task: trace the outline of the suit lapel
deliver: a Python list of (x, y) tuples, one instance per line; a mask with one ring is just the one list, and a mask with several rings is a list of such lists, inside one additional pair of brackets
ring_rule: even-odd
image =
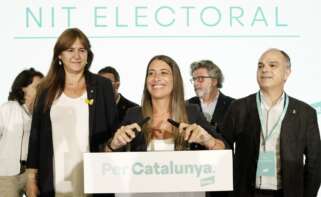
[(88, 100), (92, 100), (93, 102), (92, 104), (88, 104), (89, 110), (89, 131), (90, 135), (92, 135), (94, 130), (94, 125), (95, 113), (96, 101), (96, 82), (94, 78), (92, 76), (90, 72), (89, 74), (88, 70), (85, 75), (86, 76), (87, 94), (87, 98)]
[(212, 114), (211, 124), (215, 126), (215, 127), (217, 126), (217, 122), (220, 122), (220, 120), (224, 113), (224, 109), (226, 104), (225, 101), (225, 96), (220, 92), (216, 105), (213, 115)]
[(260, 140), (261, 130), (261, 125), (258, 112), (256, 101), (256, 94), (253, 94), (250, 98), (249, 103), (246, 104), (248, 105), (250, 110), (247, 118), (249, 120), (245, 121), (247, 122), (249, 129), (250, 127), (251, 132), (255, 132), (251, 135), (253, 135), (252, 141), (254, 144), (257, 150), (259, 151)]
[(198, 97), (196, 97), (195, 102), (191, 102), (198, 105), (199, 105), (199, 107), (202, 113), (203, 111), (202, 110), (200, 98)]
[(297, 121), (295, 121), (295, 120), (297, 116), (297, 110), (295, 105), (293, 99), (289, 97), (289, 103), (287, 111), (284, 118), (282, 122), (280, 134), (281, 138), (280, 137), (281, 142), (286, 141), (288, 138), (289, 132), (294, 131), (294, 128), (292, 127), (296, 127), (295, 125)]

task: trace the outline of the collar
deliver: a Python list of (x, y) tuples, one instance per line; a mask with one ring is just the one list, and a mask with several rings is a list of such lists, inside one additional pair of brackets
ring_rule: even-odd
[(32, 116), (32, 114), (29, 110), (26, 104), (22, 104), (24, 105), (21, 105), (22, 108), (26, 114), (30, 117)]
[(260, 92), (259, 96), (260, 96), (261, 107), (263, 107), (268, 110), (275, 106), (277, 106), (282, 105), (285, 101), (285, 93), (284, 90), (281, 96), (277, 101), (277, 102), (272, 105), (273, 106), (268, 106), (267, 101), (267, 99), (261, 91), (260, 89), (259, 94)]
[(116, 99), (116, 104), (118, 104), (120, 100), (121, 96), (119, 92), (118, 95)]
[(217, 102), (218, 100), (219, 94), (220, 96), (220, 92), (219, 90), (217, 94), (211, 102), (207, 104), (206, 102), (205, 104), (202, 98), (199, 98), (202, 105), (211, 105)]

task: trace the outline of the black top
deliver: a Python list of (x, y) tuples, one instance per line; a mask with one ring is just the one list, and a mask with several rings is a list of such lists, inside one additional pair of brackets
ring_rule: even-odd
[[(195, 123), (199, 125), (203, 128), (209, 133), (213, 136), (218, 139), (221, 139), (224, 143), (224, 141), (221, 135), (216, 132), (214, 127), (208, 123), (203, 115), (200, 111), (197, 105), (191, 104), (187, 104), (186, 107), (187, 115), (189, 123), (191, 124)], [(126, 125), (137, 122), (143, 119), (142, 115), (142, 111), (141, 107), (134, 107), (129, 109), (126, 115), (122, 124)], [(147, 145), (143, 133), (139, 133), (137, 137), (129, 144), (129, 151), (147, 151)], [(197, 150), (204, 149), (206, 148), (198, 144), (191, 144), (190, 146), (191, 150)]]
[[(225, 95), (221, 92), (220, 91), (218, 98), (215, 109), (212, 115), (212, 120), (211, 118), (210, 124), (214, 126), (216, 128), (217, 132), (220, 132), (219, 128), (220, 128), (223, 122), (224, 117), (227, 110), (230, 105), (234, 99), (234, 98)], [(228, 196), (230, 192), (206, 192), (206, 197), (226, 197)], [(199, 97), (198, 96), (195, 96), (186, 101), (189, 103), (197, 104), (202, 112), (201, 102)]]
[[(234, 98), (225, 95), (221, 92), (220, 91), (219, 95), (215, 109), (210, 122), (215, 128), (219, 128), (223, 121), (224, 117), (225, 114), (228, 108), (234, 99)], [(200, 98), (196, 96), (194, 97), (193, 97), (186, 101), (189, 103), (197, 104), (200, 108), (201, 112), (202, 111)]]
[[(47, 91), (44, 91), (44, 93), (40, 95), (39, 99), (34, 109), (30, 136), (28, 157), (27, 166), (29, 168), (33, 168), (38, 169), (38, 185), (40, 192), (40, 196), (49, 197), (54, 197), (53, 166), (53, 152), (52, 129), (50, 114), (50, 109), (44, 112), (44, 103)], [(85, 74), (85, 78), (87, 87), (87, 99), (93, 99), (93, 105), (88, 105), (89, 109), (89, 140), (90, 152), (98, 152), (101, 150), (101, 146), (105, 143), (107, 139), (111, 137), (118, 126), (117, 119), (117, 113), (112, 86), (110, 81), (95, 74), (93, 74), (87, 71)]]
[(138, 106), (137, 104), (125, 98), (123, 95), (119, 94), (120, 97), (118, 102), (117, 104), (117, 108), (118, 112), (119, 122), (122, 122), (126, 113), (129, 108), (136, 106)]

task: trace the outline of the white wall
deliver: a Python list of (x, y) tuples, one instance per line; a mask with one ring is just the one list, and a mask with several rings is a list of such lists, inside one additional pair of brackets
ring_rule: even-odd
[[(25, 1), (9, 0), (2, 2), (0, 10), (1, 35), (0, 40), (2, 72), (0, 72), (0, 99), (1, 103), (6, 100), (10, 86), (16, 74), (25, 68), (32, 66), (45, 73), (48, 69), (56, 37), (67, 27), (79, 27), (89, 36), (95, 56), (91, 70), (95, 72), (104, 66), (111, 65), (119, 70), (121, 77), (121, 83), (120, 92), (133, 101), (139, 103), (141, 98), (146, 65), (150, 58), (158, 54), (165, 54), (170, 56), (178, 62), (184, 79), (186, 99), (194, 95), (193, 89), (190, 83), (189, 66), (192, 61), (203, 59), (210, 59), (220, 66), (226, 78), (222, 91), (226, 94), (237, 98), (245, 96), (258, 90), (255, 76), (257, 61), (261, 53), (272, 46), (282, 49), (288, 53), (292, 59), (292, 73), (286, 87), (287, 94), (313, 105), (318, 111), (320, 124), (321, 102), (321, 92), (316, 84), (321, 84), (321, 74), (320, 21), (320, 0), (312, 0), (307, 2), (296, 0), (217, 0), (156, 1), (138, 0), (133, 1), (99, 0), (84, 1), (78, 0), (54, 0), (50, 1), (42, 0), (29, 0)], [(243, 12), (242, 17), (230, 24), (231, 16), (239, 15)], [(169, 23), (174, 20), (172, 25), (165, 27), (159, 24)], [(214, 27), (204, 24), (217, 23)], [(187, 15), (187, 6), (191, 7)], [(43, 15), (39, 15), (41, 9)]]

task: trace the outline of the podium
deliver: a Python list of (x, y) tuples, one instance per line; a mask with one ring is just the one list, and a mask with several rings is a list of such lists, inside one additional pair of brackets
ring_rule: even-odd
[(123, 152), (101, 153), (84, 153), (84, 175), (85, 193), (135, 193), (168, 192), (182, 192), (205, 191), (226, 191), (233, 190), (233, 175), (232, 154), (232, 150), (206, 150), (202, 151), (181, 151), (159, 152)]

